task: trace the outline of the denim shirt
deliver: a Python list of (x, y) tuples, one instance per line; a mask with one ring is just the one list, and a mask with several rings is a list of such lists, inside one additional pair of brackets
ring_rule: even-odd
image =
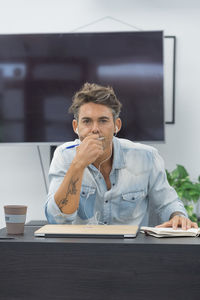
[(98, 169), (92, 164), (85, 168), (81, 188), (79, 206), (77, 210), (72, 214), (65, 214), (61, 212), (54, 199), (54, 195), (62, 182), (65, 175), (76, 153), (76, 148), (65, 148), (71, 145), (81, 142), (77, 140), (65, 143), (56, 149), (50, 168), (49, 175), (49, 191), (47, 200), (45, 204), (45, 211), (47, 219), (49, 223), (88, 224), (86, 223), (99, 224), (125, 224), (142, 226), (143, 225), (148, 225), (148, 216), (149, 206), (152, 206), (162, 222), (167, 221), (173, 212), (178, 211), (187, 216), (187, 214), (182, 203), (174, 189), (170, 187), (167, 180), (163, 161), (156, 149), (150, 146), (132, 142), (128, 140), (113, 137), (113, 151), (114, 155), (112, 169), (110, 175), (111, 189), (108, 191), (104, 178)]

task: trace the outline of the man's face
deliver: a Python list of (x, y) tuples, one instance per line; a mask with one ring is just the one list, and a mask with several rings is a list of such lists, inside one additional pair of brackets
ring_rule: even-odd
[[(78, 124), (76, 120), (74, 124), (74, 125), (78, 127), (78, 129), (79, 137), (81, 141), (86, 137), (89, 135), (94, 134), (98, 134), (100, 138), (101, 137), (105, 137), (102, 141), (104, 149), (109, 148), (112, 141), (113, 135), (115, 131), (115, 126), (111, 109), (105, 105), (97, 104), (90, 102), (85, 104), (84, 104), (80, 107), (79, 111), (79, 115)], [(115, 121), (118, 122), (120, 121)]]

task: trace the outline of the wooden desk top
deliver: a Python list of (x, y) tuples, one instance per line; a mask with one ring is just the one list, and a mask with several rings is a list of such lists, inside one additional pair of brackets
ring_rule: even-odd
[[(117, 239), (87, 238), (50, 238), (34, 237), (34, 232), (44, 224), (40, 224), (40, 226), (35, 225), (31, 222), (25, 225), (24, 235), (14, 236), (15, 235), (8, 236), (6, 232), (6, 228), (0, 229), (0, 242), (7, 242), (11, 243), (15, 242), (42, 243), (70, 243), (77, 244), (75, 243), (84, 244), (96, 243), (101, 244), (122, 244), (137, 245), (141, 244), (156, 245), (190, 245), (195, 246), (200, 245), (200, 237), (191, 237), (169, 238), (156, 238), (151, 236), (147, 236), (142, 233), (138, 233), (136, 238)], [(14, 239), (1, 239), (4, 237), (11, 237)]]

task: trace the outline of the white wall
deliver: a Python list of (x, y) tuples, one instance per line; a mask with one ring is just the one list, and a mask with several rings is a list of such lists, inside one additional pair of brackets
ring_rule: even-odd
[[(199, 82), (200, 74), (200, 60), (199, 56), (200, 50), (199, 30), (200, 26), (200, 2), (196, 0), (170, 0), (166, 1), (156, 0), (84, 0), (14, 0), (0, 0), (0, 9), (1, 13), (0, 24), (0, 33), (68, 32), (105, 17), (110, 16), (144, 30), (164, 30), (165, 35), (175, 35), (177, 40), (176, 85), (176, 125), (166, 125), (166, 144), (154, 144), (160, 151), (165, 160), (167, 169), (173, 169), (177, 163), (185, 165), (194, 180), (200, 173), (200, 141), (199, 137), (200, 121), (200, 86)], [(0, 227), (4, 226), (3, 204), (28, 204), (27, 220), (36, 219), (45, 219), (43, 208), (46, 195), (36, 146), (1, 146), (0, 147)], [(83, 31), (98, 30), (131, 30), (128, 26), (110, 19), (104, 20), (84, 28), (78, 29)], [(46, 173), (48, 172), (49, 152), (49, 146), (40, 146)]]

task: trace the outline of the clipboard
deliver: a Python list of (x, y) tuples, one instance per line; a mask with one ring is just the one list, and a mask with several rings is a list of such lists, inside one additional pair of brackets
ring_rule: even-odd
[(121, 239), (128, 238), (135, 238), (137, 234), (138, 230), (138, 226), (136, 225), (93, 225), (89, 224), (85, 225), (75, 225), (61, 224), (63, 225), (57, 224), (48, 224), (35, 231), (34, 234), (35, 237), (56, 238), (69, 238), (73, 237), (84, 238), (123, 238)]

